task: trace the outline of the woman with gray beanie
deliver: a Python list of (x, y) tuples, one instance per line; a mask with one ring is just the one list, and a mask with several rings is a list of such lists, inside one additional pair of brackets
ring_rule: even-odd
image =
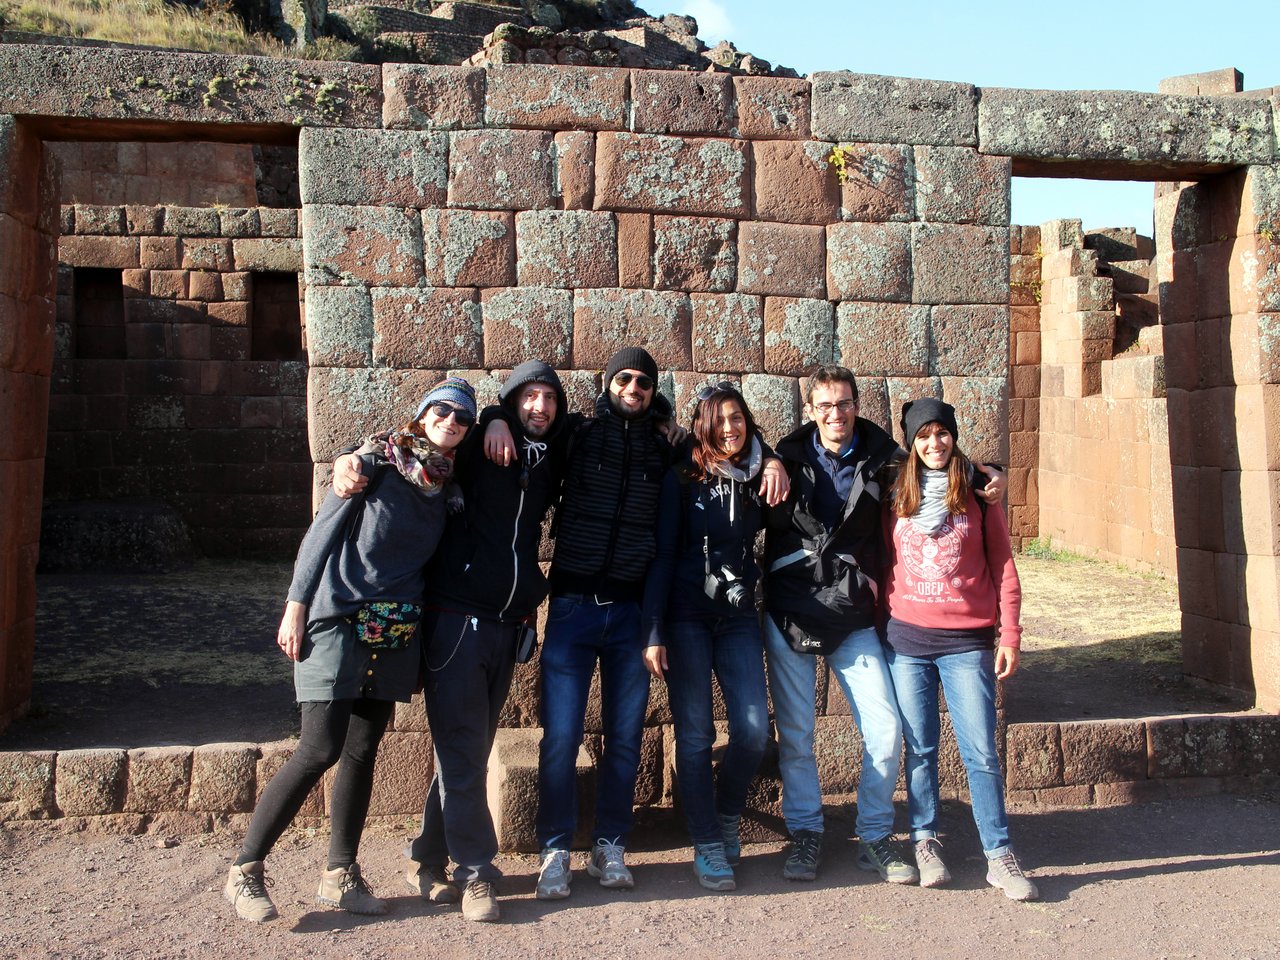
[(371, 795), (376, 752), (396, 701), (408, 702), (419, 682), (420, 646), (418, 631), (424, 588), (424, 569), (444, 529), (447, 502), (454, 497), (453, 452), (477, 417), (474, 392), (466, 381), (449, 377), (425, 395), (413, 418), (400, 428), (374, 435), (355, 452), (369, 481), (362, 493), (345, 501), (329, 491), (301, 545), (277, 638), (278, 647), (295, 663), (295, 686), (302, 717), (301, 735), (293, 754), (265, 788), (223, 891), (241, 918), (259, 923), (278, 915), (266, 889), (263, 860), (327, 770), (339, 764), (330, 793), (331, 833), (328, 860), (316, 898), (317, 903), (363, 914), (385, 914), (387, 903), (373, 895), (355, 859)]
[(1004, 512), (1000, 503), (982, 504), (975, 496), (975, 470), (957, 444), (958, 428), (954, 407), (932, 397), (905, 403), (902, 413), (903, 443), (908, 452), (894, 482), (884, 515), (888, 557), (886, 657), (896, 690), (906, 746), (906, 774), (911, 835), (922, 886), (942, 886), (951, 880), (937, 837), (939, 713), (938, 690), (942, 686), (969, 785), (972, 811), (987, 862), (987, 882), (1014, 900), (1036, 900), (1038, 889), (1023, 873), (1010, 845), (1002, 774), (996, 747), (995, 681), (1011, 677), (1019, 665), (1021, 591)]

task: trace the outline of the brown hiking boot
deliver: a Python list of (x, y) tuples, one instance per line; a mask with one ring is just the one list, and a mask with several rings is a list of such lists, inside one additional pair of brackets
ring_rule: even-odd
[(359, 865), (353, 862), (349, 867), (324, 870), (315, 901), (323, 905), (335, 907), (357, 914), (379, 915), (387, 912), (386, 901), (376, 897), (362, 876)]
[(494, 922), (500, 920), (500, 909), (497, 901), (495, 885), (491, 881), (473, 880), (466, 885), (462, 898), (462, 913), (467, 920), (479, 922)]
[(440, 865), (426, 865), (410, 859), (408, 868), (404, 876), (405, 882), (409, 888), (429, 902), (436, 904), (448, 904), (457, 903), (460, 898), (458, 887), (448, 879), (445, 867)]
[(263, 922), (277, 917), (278, 913), (266, 889), (267, 882), (262, 861), (254, 861), (239, 865), (231, 865), (224, 891), (225, 898), (233, 905), (238, 916), (242, 919), (253, 922)]

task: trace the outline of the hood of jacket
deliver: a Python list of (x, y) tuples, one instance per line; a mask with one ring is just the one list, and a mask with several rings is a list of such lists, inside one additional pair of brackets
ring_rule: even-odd
[(540, 360), (529, 360), (514, 368), (499, 392), (499, 404), (513, 417), (515, 425), (520, 423), (519, 416), (518, 398), (523, 387), (531, 383), (540, 383), (548, 385), (555, 391), (557, 403), (556, 412), (547, 434), (539, 439), (545, 441), (559, 433), (567, 419), (567, 399), (558, 374), (551, 366)]

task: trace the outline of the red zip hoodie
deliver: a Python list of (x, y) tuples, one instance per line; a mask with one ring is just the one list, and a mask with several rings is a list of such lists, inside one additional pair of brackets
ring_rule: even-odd
[(971, 491), (966, 513), (949, 516), (935, 536), (923, 535), (908, 518), (896, 517), (889, 502), (884, 509), (885, 540), (889, 547), (889, 575), (885, 601), (890, 615), (899, 621), (923, 628), (959, 630), (987, 627), (998, 624), (998, 645), (1019, 648), (1022, 629), (1020, 623), (1021, 589), (1009, 541), (1007, 521), (1001, 504), (989, 504), (984, 514)]

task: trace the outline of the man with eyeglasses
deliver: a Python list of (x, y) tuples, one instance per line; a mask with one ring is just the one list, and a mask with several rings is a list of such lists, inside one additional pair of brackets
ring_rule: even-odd
[[(816, 673), (820, 654), (844, 692), (864, 742), (857, 798), (858, 866), (892, 883), (917, 883), (918, 871), (900, 858), (891, 842), (894, 820), (893, 798), (901, 747), (901, 729), (896, 697), (876, 628), (883, 546), (881, 500), (889, 489), (881, 471), (904, 455), (891, 435), (859, 415), (857, 384), (851, 371), (839, 365), (822, 365), (810, 372), (804, 409), (810, 420), (778, 443), (776, 450), (791, 480), (790, 499), (766, 514), (764, 637), (770, 689), (778, 734), (783, 814), (792, 842), (782, 873), (788, 880), (814, 881), (821, 857), (824, 824), (820, 783), (814, 749)], [(979, 496), (998, 501), (1006, 485), (1003, 474), (979, 467), (993, 477)]]
[[(533, 359), (515, 368), (499, 392), (499, 404), (485, 408), (480, 417), (481, 428), (500, 422), (515, 441), (507, 458), (496, 463), (484, 455), (483, 429), (473, 430), (460, 446), (455, 459), (455, 475), (464, 495), (463, 511), (451, 516), (428, 571), (423, 640), (426, 706), (435, 750), (435, 774), (426, 797), (420, 834), (411, 842), (406, 883), (434, 904), (458, 902), (460, 885), (463, 915), (474, 921), (497, 921), (501, 916), (494, 883), (502, 874), (492, 862), (498, 848), (487, 796), (487, 763), (512, 680), (519, 646), (549, 588), (538, 562), (543, 518), (558, 494), (563, 477), (564, 447), (558, 437), (567, 424), (566, 400), (559, 377), (549, 365)], [(355, 490), (360, 479), (344, 457), (335, 464), (335, 491)], [(450, 884), (445, 865), (451, 858), (456, 865)], [(466, 411), (446, 411), (461, 422)]]

